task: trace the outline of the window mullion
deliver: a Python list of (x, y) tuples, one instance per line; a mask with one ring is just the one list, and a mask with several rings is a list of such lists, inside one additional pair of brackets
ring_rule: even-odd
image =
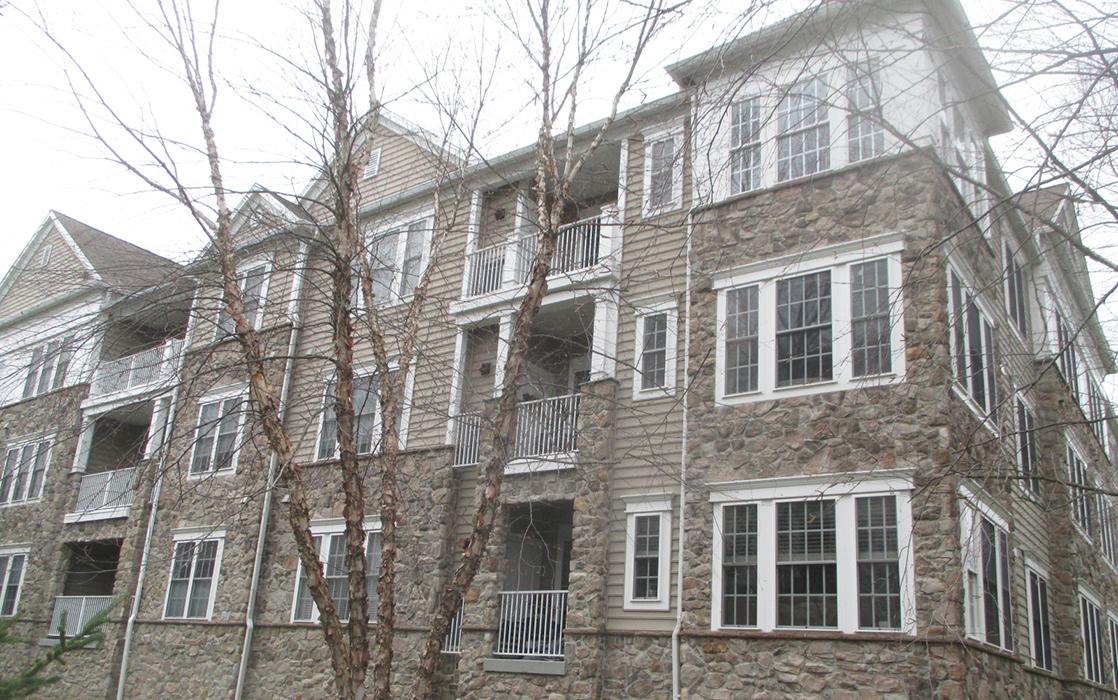
[(836, 536), (836, 578), (838, 607), (837, 612), (838, 630), (848, 633), (856, 632), (858, 628), (857, 571), (857, 549), (854, 504), (853, 496), (844, 496), (836, 499), (835, 510)]
[(758, 390), (764, 393), (772, 392), (776, 383), (776, 355), (775, 348), (776, 326), (776, 285), (774, 279), (760, 283), (758, 293)]
[(757, 503), (757, 580), (758, 586), (757, 625), (763, 631), (773, 631), (776, 625), (776, 553), (775, 530), (775, 502), (770, 500)]
[(851, 265), (839, 265), (831, 269), (831, 314), (832, 344), (832, 376), (834, 381), (846, 383), (853, 378), (851, 286), (850, 273)]

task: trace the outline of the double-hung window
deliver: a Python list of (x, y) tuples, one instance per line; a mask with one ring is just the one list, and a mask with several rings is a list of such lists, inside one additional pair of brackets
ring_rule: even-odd
[(993, 326), (979, 304), (974, 294), (955, 270), (948, 267), (948, 281), (949, 323), (953, 373), (958, 386), (985, 416), (992, 418), (997, 406), (996, 381)]
[[(253, 328), (260, 328), (266, 300), (271, 267), (265, 260), (244, 265), (238, 270), (237, 284), (241, 294), (245, 317)], [(229, 315), (222, 295), (220, 311), (215, 336), (218, 340), (233, 334), (236, 330), (234, 319)]]
[(1101, 606), (1096, 597), (1080, 588), (1079, 597), (1079, 607), (1081, 628), (1082, 658), (1083, 677), (1090, 682), (1102, 684), (1106, 682), (1106, 667), (1105, 662), (1103, 616)]
[(390, 304), (405, 300), (413, 295), (427, 265), (433, 221), (430, 215), (386, 228), (371, 235), (367, 246), (371, 271), (372, 290), (376, 304)]
[(10, 617), (16, 615), (18, 611), (18, 607), (29, 550), (25, 547), (0, 547), (0, 617)]
[(1028, 293), (1025, 273), (1007, 241), (1004, 248), (1006, 287), (1006, 299), (1007, 309), (1011, 320), (1024, 339), (1028, 339), (1029, 330), (1029, 316)]
[(629, 500), (626, 505), (626, 540), (625, 595), (624, 608), (631, 610), (667, 610), (669, 606), (669, 581), (671, 542), (671, 500), (669, 496), (656, 496)]
[[(341, 521), (311, 523), (311, 533), (323, 567), (324, 577), (339, 618), (343, 621), (348, 621), (350, 608), (348, 570), (345, 560), (345, 524)], [(369, 519), (365, 521), (366, 587), (369, 615), (375, 618), (378, 602), (377, 584), (380, 568), (380, 520)], [(318, 622), (319, 610), (311, 595), (304, 567), (300, 561), (298, 568), (292, 620), (298, 622)]]
[(192, 530), (174, 533), (174, 549), (164, 611), (164, 618), (211, 619), (225, 534), (223, 530)]
[(1112, 613), (1108, 617), (1108, 625), (1110, 653), (1110, 682), (1113, 687), (1118, 687), (1118, 620)]
[(968, 636), (1007, 650), (1013, 650), (1013, 622), (1007, 522), (967, 490), (961, 489), (962, 496), (961, 519), (962, 554), (964, 575), (964, 597), (966, 628)]
[(731, 117), (730, 172), (731, 180), (730, 195), (756, 190), (762, 186), (762, 162), (761, 158), (762, 138), (762, 106), (760, 97), (751, 97), (734, 103), (731, 107)]
[(1099, 493), (1097, 497), (1099, 518), (1099, 529), (1104, 557), (1114, 566), (1118, 566), (1118, 550), (1115, 539), (1112, 502), (1109, 496)]
[(674, 128), (670, 131), (646, 135), (644, 154), (645, 161), (644, 172), (644, 214), (651, 215), (676, 208), (681, 204), (682, 192), (682, 131)]
[[(374, 373), (362, 373), (354, 376), (352, 400), (354, 414), (353, 437), (357, 455), (372, 454), (380, 450), (383, 418), (379, 392), (379, 381)], [(338, 457), (338, 425), (336, 414), (335, 380), (327, 381), (324, 396), (315, 458), (322, 460)], [(396, 419), (398, 438), (401, 446), (405, 445), (412, 390), (411, 374), (405, 382), (403, 395), (400, 397)], [(390, 375), (389, 381), (395, 381), (397, 374), (394, 370)]]
[(202, 476), (213, 473), (230, 472), (235, 470), (240, 444), (240, 439), (244, 416), (245, 398), (243, 389), (237, 389), (234, 394), (226, 393), (203, 398), (200, 403), (189, 473), (193, 476)]
[(1106, 419), (1108, 418), (1107, 401), (1098, 382), (1088, 373), (1086, 379), (1088, 403), (1086, 413), (1090, 423), (1091, 430), (1105, 452), (1109, 452), (1109, 439)]
[(787, 181), (830, 169), (830, 127), (828, 119), (828, 88), (822, 77), (812, 77), (787, 87), (778, 107), (777, 168), (779, 181)]
[(884, 153), (884, 131), (882, 111), (881, 86), (878, 72), (872, 63), (863, 61), (849, 65), (847, 73), (847, 104), (848, 160), (852, 163), (880, 156)]
[(10, 504), (38, 500), (42, 495), (45, 477), (49, 463), (52, 445), (52, 439), (37, 438), (8, 446), (3, 464), (3, 471), (0, 477), (0, 504)]
[(1015, 402), (1016, 407), (1017, 461), (1019, 483), (1026, 493), (1034, 497), (1039, 497), (1041, 484), (1039, 473), (1039, 464), (1037, 448), (1037, 426), (1035, 414), (1031, 406), (1027, 404), (1022, 396), (1018, 395)]
[(636, 316), (636, 342), (634, 398), (661, 396), (674, 390), (676, 376), (677, 316), (674, 301), (638, 309)]
[(1050, 671), (1053, 670), (1048, 585), (1047, 576), (1041, 573), (1039, 569), (1030, 566), (1025, 569), (1027, 573), (1030, 640), (1030, 659), (1034, 667)]
[(1092, 538), (1095, 533), (1095, 499), (1092, 493), (1091, 480), (1087, 464), (1075, 447), (1068, 441), (1066, 447), (1066, 453), (1072, 514), (1076, 524), (1087, 537)]
[(911, 533), (910, 478), (906, 475), (869, 474), (858, 477), (836, 474), (796, 478), (792, 483), (775, 486), (756, 481), (721, 484), (711, 498), (715, 505), (714, 561), (712, 622), (715, 628), (748, 627), (769, 630), (784, 628), (837, 629), (848, 633), (862, 630), (911, 632), (913, 619), (910, 538)]
[(813, 255), (751, 264), (716, 275), (717, 309), (716, 399), (723, 404), (895, 382), (903, 379), (904, 359), (901, 324), (899, 240), (857, 251), (839, 249), (835, 255), (819, 254), (828, 265), (812, 264)]
[(66, 373), (73, 356), (74, 337), (69, 336), (59, 339), (53, 340), (32, 349), (25, 375), (22, 393), (22, 398), (28, 398), (61, 388), (65, 380)]
[(1078, 364), (1078, 357), (1073, 336), (1063, 315), (1057, 310), (1055, 314), (1056, 337), (1057, 343), (1057, 366), (1061, 376), (1072, 391), (1077, 403), (1079, 403)]

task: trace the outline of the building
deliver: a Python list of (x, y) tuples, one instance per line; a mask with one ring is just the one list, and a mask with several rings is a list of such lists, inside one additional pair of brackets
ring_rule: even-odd
[[(503, 514), (448, 644), (439, 690), (448, 697), (670, 697), (722, 698), (750, 696), (1029, 697), (1110, 695), (1118, 685), (1118, 558), (1111, 515), (1116, 429), (1099, 386), (1115, 364), (1094, 312), (1072, 198), (1065, 188), (1011, 194), (986, 140), (1011, 126), (962, 10), (954, 0), (930, 0), (886, 9), (871, 3), (829, 4), (669, 67), (679, 93), (621, 115), (577, 182), (522, 381), (517, 440), (503, 488)], [(329, 663), (286, 523), (282, 492), (267, 487), (275, 462), (245, 407), (245, 385), (206, 258), (184, 271), (58, 214), (50, 217), (0, 287), (0, 349), (10, 382), (0, 416), (6, 455), (0, 520), (0, 615), (17, 614), (30, 658), (68, 610), (68, 625), (118, 597), (104, 646), (75, 654), (52, 693), (66, 697), (324, 697), (332, 692)], [(468, 170), (468, 200), (433, 208), (440, 174), (456, 160), (417, 130), (386, 116), (363, 191), (377, 294), (389, 329), (423, 268), (433, 266), (432, 304), (399, 426), (406, 440), (398, 658), (414, 657), (436, 589), (468, 532), (478, 464), (488, 453), (488, 400), (500, 383), (527, 254), (533, 250), (528, 149)], [(335, 453), (328, 359), (328, 256), (304, 233), (313, 188), (300, 203), (256, 192), (239, 208), (240, 283), (266, 347), (312, 487), (316, 537), (335, 574), (341, 500), (329, 472)], [(369, 399), (359, 412), (363, 450), (375, 461), (380, 409)], [(80, 275), (80, 286), (56, 291), (43, 269)], [(377, 552), (378, 516), (368, 513), (370, 552)], [(105, 273), (126, 260), (139, 279)], [(452, 231), (436, 255), (430, 241), (439, 230)], [(410, 685), (406, 660), (396, 680)]]

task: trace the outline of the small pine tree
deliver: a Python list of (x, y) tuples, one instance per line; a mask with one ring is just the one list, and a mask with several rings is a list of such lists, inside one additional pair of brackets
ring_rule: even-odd
[[(44, 672), (52, 663), (66, 664), (63, 655), (73, 650), (87, 647), (102, 641), (105, 634), (99, 629), (107, 622), (109, 607), (91, 618), (78, 634), (68, 638), (65, 633), (66, 617), (64, 612), (59, 627), (59, 641), (25, 670), (14, 676), (0, 678), (0, 700), (12, 700), (29, 697), (41, 689), (58, 681), (60, 676), (44, 676)], [(12, 635), (11, 629), (16, 619), (0, 620), (0, 645), (20, 643), (22, 640)]]

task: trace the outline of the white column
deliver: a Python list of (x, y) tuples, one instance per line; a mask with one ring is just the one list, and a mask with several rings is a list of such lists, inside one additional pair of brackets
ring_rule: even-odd
[(590, 376), (591, 381), (614, 377), (616, 369), (617, 335), (618, 328), (619, 306), (616, 292), (608, 291), (598, 295), (595, 299), (592, 340)]
[(461, 298), (467, 297), (469, 292), (469, 283), (472, 273), (472, 253), (476, 251), (479, 236), (480, 226), (482, 195), (480, 191), (475, 190), (471, 194), (471, 199), (465, 251), (465, 262), (463, 266), (463, 275), (461, 289)]
[(149, 427), (144, 450), (144, 458), (149, 459), (162, 449), (165, 436), (167, 415), (170, 401), (170, 397), (160, 397), (153, 400), (152, 418)]
[(498, 396), (504, 380), (505, 365), (508, 358), (513, 326), (513, 312), (505, 312), (500, 317), (497, 355), (494, 372), (494, 396)]
[(466, 370), (467, 328), (459, 327), (456, 333), (455, 341), (454, 358), (451, 370), (450, 387), (450, 396), (448, 410), (448, 418), (446, 437), (446, 444), (450, 445), (454, 444), (457, 423), (455, 419), (461, 409), (461, 393)]
[(71, 471), (73, 473), (85, 473), (92, 443), (95, 426), (95, 419), (83, 414), (77, 447)]
[[(528, 204), (527, 199), (523, 193), (518, 191), (517, 193), (513, 235), (504, 251), (504, 258), (502, 288), (514, 286), (522, 282), (526, 263), (522, 255), (523, 247), (520, 242), (524, 238), (526, 228), (525, 224), (528, 213)], [(535, 235), (529, 231), (529, 236)]]

